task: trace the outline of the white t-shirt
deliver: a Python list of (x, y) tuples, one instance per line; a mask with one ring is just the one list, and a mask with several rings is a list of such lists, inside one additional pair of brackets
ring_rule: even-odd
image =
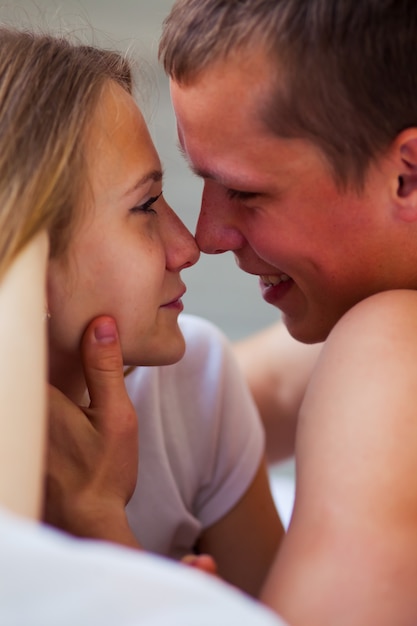
[(0, 509), (0, 626), (227, 626), (285, 626), (274, 614), (243, 594), (212, 577), (164, 558), (103, 543), (71, 538), (41, 525), (12, 516)]
[(250, 485), (260, 464), (264, 448), (264, 434), (253, 400), (238, 367), (229, 342), (219, 330), (208, 321), (190, 315), (180, 315), (180, 323), (186, 342), (186, 353), (182, 360), (174, 365), (136, 368), (126, 379), (127, 390), (139, 417), (139, 467), (137, 487), (126, 511), (133, 531), (145, 549), (175, 558), (179, 558), (191, 552), (202, 530), (219, 520), (234, 506)]

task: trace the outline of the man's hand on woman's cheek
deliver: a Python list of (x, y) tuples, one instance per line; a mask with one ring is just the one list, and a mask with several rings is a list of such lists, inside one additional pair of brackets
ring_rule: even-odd
[(51, 386), (49, 396), (49, 429), (44, 516), (46, 522), (78, 536), (102, 539), (138, 548), (140, 547), (127, 522), (125, 508), (135, 489), (138, 467), (138, 423), (135, 411), (126, 391), (123, 372), (123, 361), (114, 319), (102, 316), (92, 321), (84, 333), (81, 347), (85, 373), (90, 399), (90, 407), (78, 407), (57, 389)]

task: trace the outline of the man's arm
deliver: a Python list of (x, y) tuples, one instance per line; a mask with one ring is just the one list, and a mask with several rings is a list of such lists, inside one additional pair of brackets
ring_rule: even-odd
[(302, 344), (291, 337), (281, 321), (234, 344), (234, 350), (241, 368), (248, 383), (260, 414), (266, 431), (266, 446), (267, 458), (270, 463), (281, 461), (293, 455), (298, 413), (310, 376), (322, 348), (322, 344), (310, 345)]
[(46, 479), (45, 521), (75, 535), (103, 539), (138, 548), (139, 544), (130, 529), (125, 512), (125, 507), (135, 489), (138, 467), (138, 426), (136, 413), (127, 394), (124, 381), (122, 357), (115, 322), (110, 317), (100, 317), (91, 322), (84, 335), (82, 342), (82, 354), (91, 403), (88, 408), (78, 408), (56, 388), (50, 387), (49, 404), (49, 438)]
[(417, 292), (396, 291), (379, 294), (361, 303), (344, 316), (329, 337), (316, 366), (301, 409), (296, 446), (297, 489), (294, 515), (262, 596), (264, 601), (279, 612), (294, 626), (319, 626), (350, 625), (408, 626), (417, 623), (417, 416), (416, 406), (417, 374)]

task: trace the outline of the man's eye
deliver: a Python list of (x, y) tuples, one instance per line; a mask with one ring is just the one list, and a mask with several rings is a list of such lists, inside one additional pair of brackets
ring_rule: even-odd
[(157, 212), (152, 208), (151, 208), (154, 203), (161, 197), (162, 193), (162, 190), (158, 195), (150, 198), (143, 204), (135, 206), (130, 209), (130, 212), (134, 212), (155, 213)]
[(236, 200), (245, 201), (250, 200), (256, 198), (259, 194), (254, 192), (238, 191), (240, 190), (230, 189), (230, 188), (226, 190), (227, 196), (232, 200)]

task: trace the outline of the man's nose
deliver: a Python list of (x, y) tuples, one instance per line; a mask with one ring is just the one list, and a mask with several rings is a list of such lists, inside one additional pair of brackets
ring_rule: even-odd
[(204, 187), (200, 213), (196, 229), (196, 238), (197, 244), (202, 252), (209, 254), (219, 254), (228, 251), (235, 251), (241, 248), (244, 244), (244, 238), (239, 229), (234, 206), (222, 189), (210, 182), (206, 182)]

